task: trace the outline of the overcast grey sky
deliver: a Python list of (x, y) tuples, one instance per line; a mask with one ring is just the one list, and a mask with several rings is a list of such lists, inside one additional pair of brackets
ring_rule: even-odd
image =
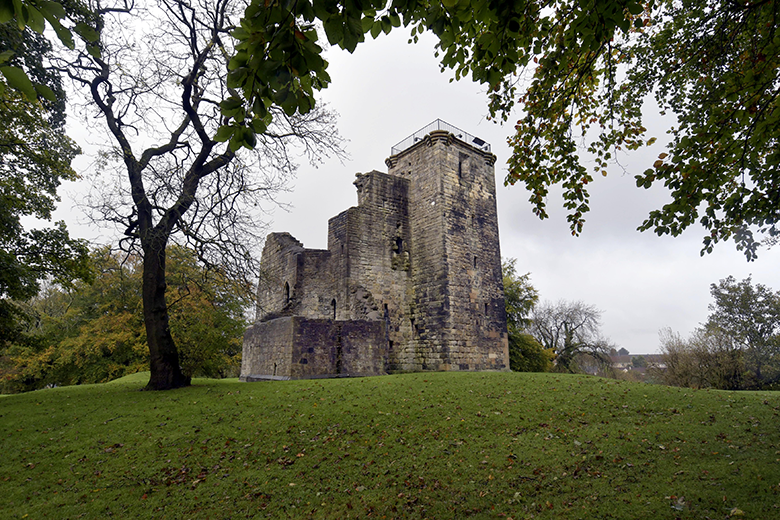
[(646, 191), (635, 187), (633, 175), (646, 169), (663, 150), (660, 144), (642, 155), (621, 157), (622, 168), (615, 165), (607, 178), (598, 177), (591, 185), (591, 207), (582, 236), (575, 238), (570, 234), (557, 190), (552, 191), (549, 200), (551, 218), (540, 222), (533, 214), (523, 186), (503, 187), (509, 150), (505, 139), (514, 130), (512, 120), (503, 127), (486, 120), (486, 97), (481, 87), (466, 80), (450, 83), (451, 72), (441, 73), (433, 51), (433, 38), (425, 38), (416, 45), (407, 45), (407, 34), (400, 30), (364, 44), (351, 55), (334, 47), (326, 53), (333, 82), (322, 97), (340, 115), (338, 126), (351, 158), (343, 164), (333, 159), (315, 168), (302, 163), (293, 190), (280, 198), (292, 206), (289, 212), (275, 211), (272, 231), (288, 231), (310, 248), (326, 248), (328, 219), (358, 202), (353, 184), (355, 172), (386, 171), (384, 159), (389, 156), (391, 146), (438, 118), (489, 142), (496, 157), (496, 182), (502, 257), (516, 258), (519, 273), (529, 272), (542, 300), (582, 300), (603, 310), (603, 331), (613, 342), (635, 354), (658, 351), (658, 330), (667, 326), (686, 335), (707, 318), (710, 284), (731, 274), (739, 280), (752, 274), (755, 281), (780, 290), (780, 248), (761, 252), (758, 261), (749, 264), (731, 243), (718, 245), (714, 254), (700, 257), (702, 230), (693, 228), (678, 239), (635, 231), (649, 210), (660, 206), (668, 197), (662, 188)]

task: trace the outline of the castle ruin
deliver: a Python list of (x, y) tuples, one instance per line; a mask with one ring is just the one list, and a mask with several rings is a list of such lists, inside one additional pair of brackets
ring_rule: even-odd
[(262, 252), (256, 321), (244, 335), (241, 381), (377, 375), (398, 371), (509, 370), (508, 345), (496, 206), (494, 168), (495, 158), (486, 142), (438, 120), (396, 145), (387, 161), (388, 173), (373, 171), (355, 176), (359, 203), (329, 220), (327, 250), (307, 249), (289, 233), (270, 233)]

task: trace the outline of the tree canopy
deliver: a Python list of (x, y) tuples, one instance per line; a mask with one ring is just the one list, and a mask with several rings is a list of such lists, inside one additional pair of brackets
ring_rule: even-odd
[[(57, 190), (62, 181), (76, 179), (76, 174), (70, 164), (80, 150), (64, 133), (65, 108), (63, 91), (59, 75), (45, 67), (45, 55), (51, 48), (44, 38), (28, 30), (20, 30), (14, 25), (0, 23), (0, 52), (8, 57), (9, 65), (25, 71), (52, 96), (38, 100), (12, 88), (0, 88), (0, 181), (0, 346), (15, 334), (20, 309), (11, 302), (36, 295), (42, 280), (50, 277), (59, 283), (70, 284), (74, 279), (87, 277), (87, 248), (84, 242), (70, 238), (63, 222), (58, 222), (52, 227), (27, 229), (22, 220), (30, 216), (48, 222), (59, 199)], [(6, 84), (0, 78), (0, 87)]]
[[(103, 247), (91, 251), (89, 263), (94, 279), (92, 283), (79, 282), (69, 289), (51, 283), (25, 304), (25, 311), (34, 318), (28, 321), (24, 341), (13, 343), (0, 357), (0, 391), (13, 392), (37, 389), (47, 385), (63, 385), (104, 382), (136, 372), (148, 370), (149, 356), (143, 319), (141, 282), (143, 267), (142, 258)], [(208, 270), (199, 265), (194, 251), (173, 244), (168, 250), (168, 295), (171, 332), (180, 350), (182, 370), (187, 376), (236, 377), (240, 364), (242, 335), (246, 325), (244, 310), (251, 297), (251, 288), (217, 270)]]
[(753, 284), (751, 277), (738, 282), (731, 276), (711, 285), (711, 294), (714, 301), (709, 307), (710, 313), (706, 326), (711, 330), (717, 330), (728, 336), (734, 344), (744, 355), (745, 368), (749, 373), (746, 384), (757, 387), (780, 383), (780, 293), (762, 284)]
[(554, 356), (552, 350), (546, 350), (529, 332), (532, 324), (531, 315), (538, 300), (538, 292), (530, 282), (530, 272), (520, 276), (516, 272), (516, 259), (502, 259), (502, 268), (505, 305), (506, 309), (509, 350), (509, 357), (510, 369), (514, 371), (531, 372), (545, 372), (551, 370)]
[[(96, 19), (91, 11), (87, 10), (82, 2), (78, 0), (57, 1), (45, 0), (0, 0), (0, 23), (3, 27), (2, 31), (36, 33), (42, 37), (33, 37), (48, 53), (50, 49), (48, 41), (42, 38), (47, 25), (63, 45), (72, 50), (75, 46), (74, 34), (85, 43), (89, 52), (97, 56), (100, 52), (96, 44), (97, 34), (95, 29)], [(54, 102), (61, 100), (61, 92), (51, 82), (53, 72), (39, 66), (31, 67), (29, 62), (25, 63), (26, 67), (20, 66), (19, 60), (26, 60), (27, 53), (14, 46), (4, 46), (0, 51), (0, 74), (5, 79), (0, 84), (0, 95), (9, 87), (24, 95), (30, 101), (40, 98), (47, 101)]]
[(594, 306), (580, 301), (572, 302), (561, 300), (555, 303), (545, 301), (534, 307), (530, 332), (544, 347), (555, 354), (555, 371), (575, 373), (581, 371), (584, 365), (594, 366), (598, 370), (605, 370), (611, 368), (610, 350), (613, 346), (601, 334), (601, 312)]
[[(252, 132), (263, 130), (268, 105), (282, 106), (287, 113), (308, 111), (315, 105), (314, 92), (330, 83), (314, 23), (321, 22), (329, 43), (352, 52), (368, 33), (375, 37), (402, 25), (412, 28), (412, 37), (429, 30), (440, 39), (437, 45), (442, 67), (453, 69), (457, 78), (468, 76), (488, 87), (490, 115), (508, 121), (516, 104), (523, 112), (508, 143), (513, 147), (506, 184), (524, 183), (530, 191), (535, 213), (545, 219), (549, 187), (560, 184), (573, 235), (581, 233), (589, 207), (588, 186), (620, 152), (654, 144), (657, 136), (647, 136), (642, 108), (651, 92), (662, 112), (673, 116), (672, 141), (654, 163), (635, 176), (638, 188), (661, 183), (670, 191), (672, 201), (651, 213), (639, 229), (676, 236), (697, 222), (706, 230), (702, 253), (711, 251), (715, 243), (731, 239), (752, 261), (762, 240), (770, 246), (777, 240), (780, 203), (778, 128), (780, 121), (779, 91), (780, 39), (777, 32), (778, 4), (773, 1), (746, 2), (691, 0), (606, 1), (586, 0), (500, 2), (496, 0), (360, 0), (311, 0), (262, 2), (252, 1), (233, 36), (239, 41), (230, 68), (229, 84), (240, 91), (222, 105), (223, 114), (232, 119), (220, 136), (250, 147)], [(578, 146), (583, 135), (591, 140), (585, 151)], [(530, 84), (521, 80), (530, 73)]]
[(730, 276), (710, 286), (713, 303), (709, 305), (710, 314), (706, 323), (696, 329), (687, 339), (670, 330), (663, 330), (661, 334), (661, 347), (667, 367), (658, 374), (665, 382), (678, 386), (709, 387), (732, 390), (753, 389), (776, 389), (780, 383), (780, 294), (761, 284), (754, 284), (750, 277), (739, 282)]

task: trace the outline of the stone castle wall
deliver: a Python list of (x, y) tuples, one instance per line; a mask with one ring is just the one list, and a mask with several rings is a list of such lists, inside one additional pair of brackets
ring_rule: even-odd
[(271, 379), (279, 380), (380, 375), (385, 373), (386, 357), (386, 333), (383, 321), (340, 321), (328, 319), (311, 319), (295, 316), (274, 319), (257, 323), (248, 329), (244, 338), (244, 357), (242, 361), (241, 380), (248, 381)]
[(258, 288), (257, 323), (246, 332), (242, 380), (379, 374), (390, 371), (447, 370), (508, 370), (508, 348), (496, 210), (494, 169), (495, 156), (444, 131), (433, 131), (414, 145), (387, 159), (388, 173), (374, 171), (356, 176), (358, 204), (329, 220), (328, 250), (309, 250), (287, 233), (272, 233), (267, 238), (261, 261), (263, 275)]

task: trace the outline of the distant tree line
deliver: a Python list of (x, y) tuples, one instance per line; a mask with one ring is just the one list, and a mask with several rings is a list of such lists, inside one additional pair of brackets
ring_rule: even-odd
[[(780, 294), (761, 284), (753, 284), (750, 277), (739, 282), (730, 276), (711, 286), (712, 302), (707, 322), (686, 338), (670, 329), (662, 330), (660, 336), (661, 363), (649, 362), (642, 356), (631, 357), (632, 367), (646, 369), (651, 381), (675, 386), (736, 390), (780, 389)], [(617, 350), (602, 334), (600, 328), (601, 312), (593, 306), (577, 301), (539, 302), (538, 292), (530, 283), (530, 274), (517, 275), (514, 259), (505, 259), (502, 264), (509, 340), (510, 368), (514, 371), (540, 372), (549, 371), (573, 373), (582, 372), (614, 377), (610, 355), (629, 355), (625, 349)]]
[(697, 329), (686, 339), (670, 329), (661, 330), (661, 349), (664, 356), (664, 368), (655, 370), (657, 377), (666, 384), (698, 388), (713, 388), (731, 390), (754, 389), (780, 389), (780, 294), (761, 284), (753, 284), (750, 277), (739, 282), (730, 276), (711, 286), (711, 292), (714, 302), (709, 306), (710, 314), (706, 323)]

